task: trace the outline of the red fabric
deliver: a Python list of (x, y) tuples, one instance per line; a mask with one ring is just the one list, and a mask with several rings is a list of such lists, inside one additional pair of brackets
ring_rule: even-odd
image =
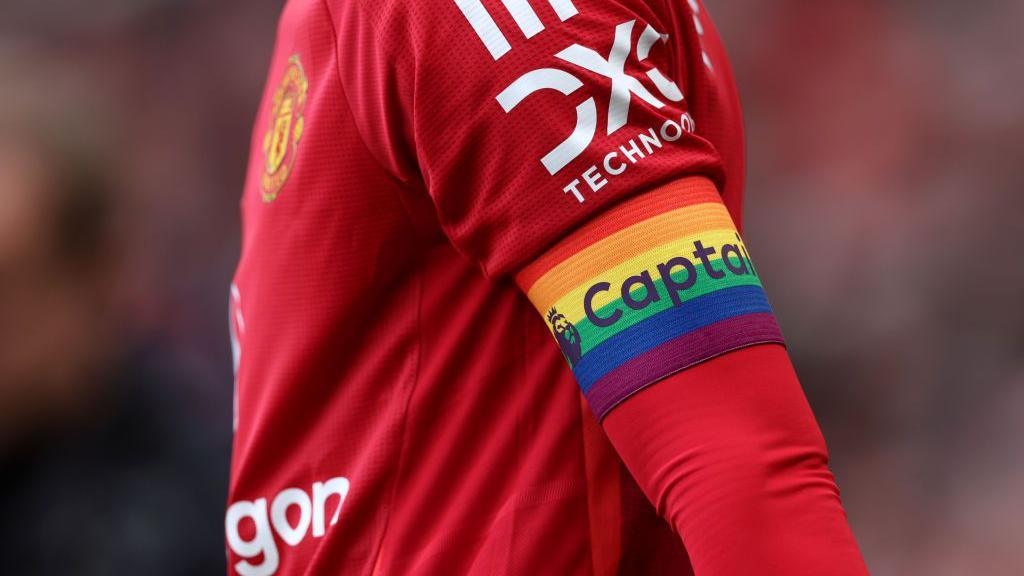
[(675, 375), (638, 393), (610, 413), (603, 423), (610, 440), (647, 496), (683, 539), (697, 576), (802, 576), (860, 576), (868, 574), (849, 528), (832, 475), (827, 467), (828, 458), (825, 444), (782, 345), (759, 345), (726, 354)]
[[(508, 54), (494, 61), (452, 0), (291, 0), (285, 5), (252, 138), (246, 185), (241, 200), (243, 240), (231, 298), (232, 327), (237, 337), (237, 418), (226, 524), (230, 574), (257, 575), (525, 574), (540, 575), (686, 574), (690, 568), (682, 545), (622, 470), (607, 439), (582, 405), (572, 376), (542, 319), (507, 277), (598, 213), (667, 181), (699, 173), (713, 178), (733, 219), (739, 224), (743, 186), (742, 123), (734, 83), (717, 33), (703, 9), (695, 21), (689, 2), (572, 0), (579, 14), (562, 22), (547, 2), (530, 2), (546, 29), (527, 39), (498, 0), (483, 1), (512, 46)], [(610, 79), (560, 62), (553, 54), (577, 42), (607, 58), (617, 25), (635, 20), (625, 72), (652, 89), (647, 73), (656, 68), (679, 85), (687, 100), (656, 108), (632, 96), (627, 125), (607, 135)], [(697, 128), (631, 166), (580, 203), (562, 187), (643, 131), (686, 112)], [(544, 66), (573, 71), (585, 85), (568, 97), (550, 89), (537, 93), (507, 114), (494, 98), (517, 77)], [(575, 107), (592, 97), (597, 105), (597, 132), (586, 152), (553, 177), (538, 159), (574, 129)], [(305, 101), (283, 110), (274, 102), (288, 70), (294, 94), (296, 61), (308, 82)], [(640, 63), (634, 45), (648, 23), (669, 36)], [(276, 151), (289, 172), (266, 177)]]
[[(527, 38), (500, 1), (480, 1), (511, 49), (495, 61), (453, 0), (405, 2), (369, 0), (328, 2), (337, 27), (340, 77), (360, 135), (385, 170), (407, 187), (402, 193), (420, 200), (424, 191), (431, 201), (441, 228), (453, 246), (479, 264), (491, 278), (513, 274), (594, 216), (632, 196), (686, 175), (704, 175), (714, 180), (738, 225), (744, 179), (742, 122), (735, 85), (726, 55), (710, 18), (701, 10), (699, 35), (691, 7), (685, 2), (571, 0), (578, 13), (562, 23), (547, 2), (508, 2), (531, 7), (545, 29)], [(574, 44), (592, 51), (596, 59), (610, 60), (619, 26), (632, 26), (628, 41), (619, 46), (624, 53), (623, 72), (636, 80), (663, 105), (656, 108), (631, 91), (626, 124), (609, 134), (612, 79), (555, 56)], [(540, 160), (573, 132), (578, 122), (577, 107), (592, 101), (596, 117), (588, 147), (566, 166), (552, 175)], [(580, 83), (568, 96), (553, 88), (537, 89), (506, 113), (497, 96), (523, 76), (538, 70), (553, 70)], [(684, 113), (693, 116), (697, 129), (648, 152), (637, 137), (670, 121), (678, 122)], [(658, 71), (677, 84), (686, 99), (672, 102), (653, 85), (647, 73)], [(648, 27), (668, 38), (654, 43), (641, 61), (639, 40)], [(582, 177), (592, 166), (604, 178), (599, 190), (591, 191)], [(612, 167), (627, 166), (621, 174), (612, 175), (602, 165), (607, 154), (617, 152)], [(632, 141), (638, 145), (634, 163), (626, 160), (621, 148)], [(576, 179), (584, 199), (582, 203), (563, 189)], [(702, 51), (706, 51), (714, 70), (703, 63)]]

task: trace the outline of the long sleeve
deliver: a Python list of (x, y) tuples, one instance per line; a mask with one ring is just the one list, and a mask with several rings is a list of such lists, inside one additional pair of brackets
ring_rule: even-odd
[(640, 392), (618, 406), (604, 421), (605, 430), (631, 473), (662, 516), (674, 527), (686, 546), (697, 576), (763, 575), (807, 575), (858, 576), (868, 574), (846, 519), (834, 479), (828, 468), (827, 449), (783, 346), (759, 345), (725, 354), (672, 376)]

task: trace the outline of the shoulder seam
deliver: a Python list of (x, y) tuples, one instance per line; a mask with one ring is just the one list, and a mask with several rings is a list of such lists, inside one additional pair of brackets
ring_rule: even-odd
[[(333, 12), (328, 0), (320, 0), (327, 13), (333, 39), (333, 48), (335, 59), (334, 70), (339, 82), (346, 108), (355, 121), (355, 113), (351, 105), (344, 79), (340, 69), (340, 55), (338, 51), (339, 38)], [(410, 187), (414, 185), (402, 178), (387, 166), (367, 140), (358, 122), (354, 121), (356, 132), (363, 146), (381, 169), (399, 184), (405, 187)], [(380, 33), (375, 22), (369, 19), (375, 34), (379, 39)]]
[[(337, 77), (346, 109), (352, 118), (356, 133), (363, 147), (377, 165), (399, 187), (394, 192), (396, 199), (401, 206), (407, 220), (417, 236), (424, 237), (420, 226), (409, 201), (406, 197), (406, 193), (413, 193), (418, 189), (425, 189), (425, 184), (407, 180), (388, 168), (387, 164), (381, 159), (365, 137), (354, 112), (349, 99), (346, 86), (340, 68), (339, 39), (333, 13), (328, 0), (320, 0), (327, 13), (332, 35), (335, 60), (334, 72)], [(374, 31), (379, 36), (379, 31), (371, 21)]]

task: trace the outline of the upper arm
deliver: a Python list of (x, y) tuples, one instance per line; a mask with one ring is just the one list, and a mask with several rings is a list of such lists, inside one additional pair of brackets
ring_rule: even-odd
[(433, 201), (441, 226), (456, 248), (479, 263), (488, 276), (513, 276), (545, 319), (599, 417), (644, 385), (716, 354), (756, 342), (780, 340), (757, 275), (719, 194), (724, 174), (721, 156), (695, 122), (688, 97), (703, 59), (681, 52), (682, 23), (641, 0), (608, 3), (577, 0), (519, 1), (441, 0), (383, 4), (369, 12), (367, 28), (342, 32), (343, 51), (353, 54), (359, 74), (344, 71), (348, 97), (378, 158), (402, 181), (419, 183)]
[(680, 179), (629, 199), (599, 215), (521, 270), (516, 280), (548, 322), (597, 418), (603, 418), (613, 407), (640, 389), (669, 375), (726, 352), (759, 343), (782, 342), (782, 337), (748, 252), (712, 183), (702, 176)]

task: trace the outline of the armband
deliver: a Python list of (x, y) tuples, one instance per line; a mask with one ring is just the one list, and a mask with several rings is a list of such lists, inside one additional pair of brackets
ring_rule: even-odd
[(515, 279), (544, 318), (597, 418), (602, 419), (613, 407), (641, 389), (669, 375), (729, 351), (760, 343), (784, 342), (750, 256), (713, 183), (702, 176), (674, 182), (626, 202), (595, 218), (521, 271)]

